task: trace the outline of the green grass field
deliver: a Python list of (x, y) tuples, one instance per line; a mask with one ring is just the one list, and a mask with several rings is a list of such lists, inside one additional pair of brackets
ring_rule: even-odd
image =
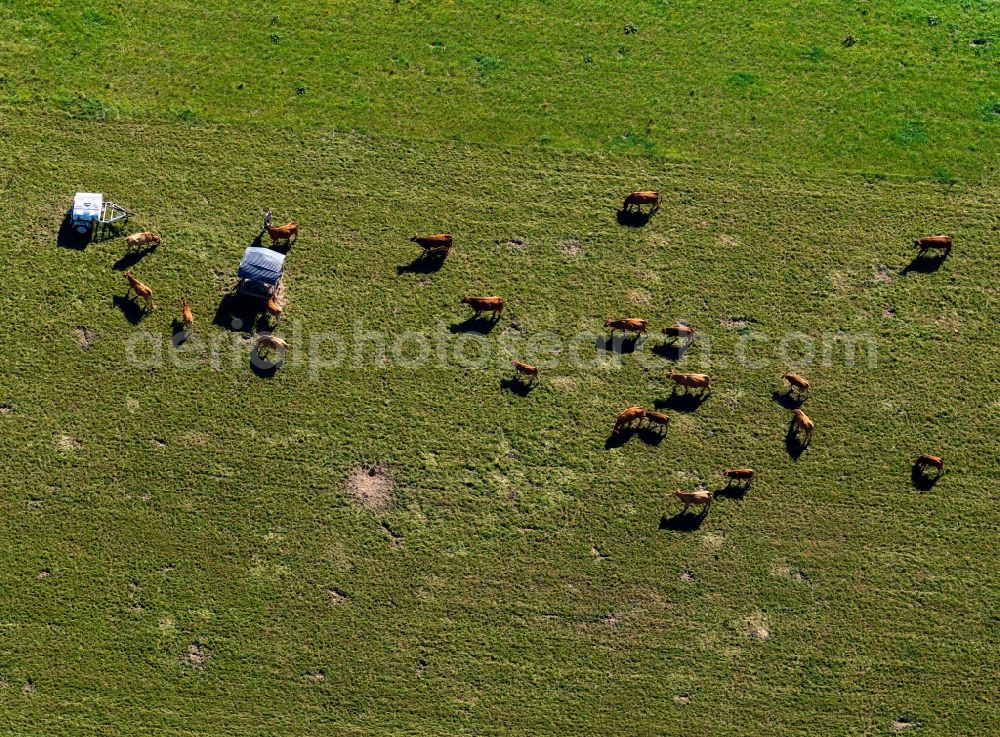
[[(1000, 734), (997, 271), (1000, 11), (991, 3), (763, 3), (742, 14), (679, 0), (622, 9), (615, 3), (0, 3), (0, 213), (9, 231), (2, 243), (3, 374), (0, 374), (0, 734), (984, 735)], [(287, 261), (286, 308), (277, 332), (293, 346), (271, 377), (253, 369), (247, 331), (231, 329), (225, 298), (265, 205), (303, 230)], [(63, 214), (77, 190), (96, 190), (142, 213), (128, 228), (164, 235), (159, 248), (132, 263), (120, 237), (92, 243), (85, 250), (57, 246)], [(639, 315), (657, 330), (682, 318), (702, 337), (680, 362), (656, 353), (657, 338), (618, 356), (594, 345), (605, 317)], [(818, 425), (812, 445), (799, 455), (785, 446), (790, 410), (773, 396), (788, 365), (812, 340), (816, 356), (800, 370), (814, 384), (804, 408)], [(737, 464), (758, 470), (750, 491), (740, 500), (720, 495), (700, 525), (677, 517), (676, 489), (723, 487), (719, 472)], [(626, 442), (608, 442), (614, 416), (623, 406), (664, 406), (673, 423), (662, 441), (640, 432)], [(450, 329), (468, 316), (462, 294), (503, 294), (508, 305), (500, 324), (479, 342)], [(412, 234), (450, 230), (457, 245), (440, 270), (413, 268)], [(699, 407), (672, 399), (665, 371), (678, 367), (712, 375), (713, 392)], [(655, 187), (663, 208), (643, 227), (628, 227), (615, 219), (627, 191)], [(125, 262), (156, 292), (157, 310), (140, 317), (123, 300)], [(913, 264), (912, 239), (929, 233), (952, 233), (957, 247), (948, 259)], [(431, 346), (426, 362), (377, 359), (374, 334)], [(351, 493), (364, 468), (382, 469), (392, 496), (383, 505), (364, 505)], [(533, 392), (506, 391), (511, 356), (542, 365), (542, 380)], [(948, 472), (930, 489), (911, 480), (911, 462), (924, 452), (943, 455)], [(192, 336), (182, 347), (170, 343), (180, 298), (186, 294), (197, 317)], [(841, 333), (859, 340), (854, 362), (841, 342), (822, 360), (824, 342)]]

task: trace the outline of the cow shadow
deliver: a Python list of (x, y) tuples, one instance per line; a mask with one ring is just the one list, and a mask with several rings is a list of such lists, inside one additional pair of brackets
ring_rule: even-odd
[(623, 335), (610, 338), (600, 335), (595, 338), (595, 349), (602, 350), (619, 354), (619, 355), (632, 354), (645, 341), (642, 337), (637, 335), (632, 337), (628, 337)]
[(937, 473), (933, 476), (929, 475), (918, 465), (914, 464), (911, 469), (911, 480), (913, 487), (920, 491), (929, 491), (935, 486), (943, 474), (943, 472)]
[(660, 520), (658, 529), (679, 532), (693, 532), (698, 530), (707, 516), (708, 511), (706, 507), (698, 514), (682, 511), (670, 517), (663, 515)]
[(654, 447), (659, 446), (663, 441), (666, 436), (666, 431), (658, 429), (658, 427), (639, 427), (636, 433), (637, 437), (646, 445)]
[(180, 346), (187, 341), (190, 336), (181, 319), (174, 317), (171, 323), (172, 339), (172, 343), (174, 347)]
[[(272, 250), (286, 256), (290, 252), (291, 248), (295, 241), (279, 241), (268, 246)], [(261, 238), (257, 239), (263, 243)]]
[(785, 438), (785, 444), (786, 450), (789, 456), (793, 461), (797, 461), (801, 456), (808, 446), (809, 442), (802, 439), (796, 430), (794, 425), (790, 425)]
[(152, 244), (140, 250), (128, 252), (116, 261), (112, 266), (113, 270), (120, 271), (125, 271), (132, 268), (142, 260), (145, 256), (150, 254), (157, 250), (159, 244)]
[(499, 315), (493, 312), (493, 318), (488, 318), (474, 315), (461, 322), (455, 323), (449, 326), (449, 331), (454, 334), (475, 333), (484, 334), (488, 334), (495, 328), (499, 321)]
[(688, 341), (683, 342), (671, 341), (655, 344), (652, 349), (653, 353), (668, 360), (674, 361), (678, 361), (682, 360), (690, 347), (692, 343)]
[(404, 265), (397, 265), (396, 270), (398, 275), (410, 273), (425, 274), (435, 273), (443, 266), (446, 257), (442, 255), (428, 255), (424, 253), (418, 256), (409, 263)]
[(72, 225), (72, 218), (68, 213), (61, 223), (57, 234), (56, 241), (57, 246), (75, 250), (85, 250), (91, 241), (91, 232), (80, 235)]
[(772, 392), (772, 397), (774, 401), (784, 408), (791, 410), (798, 408), (804, 403), (805, 397), (794, 394), (789, 391), (784, 392), (776, 390)]
[(258, 299), (232, 293), (223, 296), (213, 318), (213, 324), (237, 332), (253, 332), (264, 311), (262, 304)]
[(250, 352), (249, 360), (251, 370), (256, 377), (267, 379), (272, 378), (284, 362), (284, 358), (278, 361), (272, 361), (261, 356), (258, 351), (258, 347), (254, 346)]
[(748, 492), (750, 487), (749, 485), (743, 485), (727, 484), (727, 485), (713, 492), (713, 496), (717, 498), (721, 497), (729, 500), (742, 501)]
[(632, 427), (627, 427), (616, 432), (612, 432), (607, 438), (604, 446), (606, 450), (623, 447), (636, 433), (636, 429)]
[(139, 324), (143, 320), (147, 313), (139, 304), (137, 300), (126, 297), (115, 295), (113, 298), (113, 305), (121, 311), (128, 322), (134, 326)]
[(664, 399), (658, 399), (654, 400), (654, 407), (657, 409), (669, 409), (673, 411), (688, 413), (696, 411), (700, 407), (709, 399), (711, 395), (706, 393), (682, 392), (676, 391), (676, 385), (675, 390)]
[(618, 209), (616, 216), (617, 223), (621, 226), (636, 228), (642, 227), (646, 225), (657, 211), (659, 207), (655, 207), (647, 212), (636, 209)]
[(520, 375), (506, 378), (500, 380), (500, 387), (501, 391), (512, 393), (520, 397), (527, 397), (537, 386), (537, 382), (526, 381)]
[(948, 255), (942, 253), (934, 256), (922, 255), (918, 255), (898, 273), (902, 276), (906, 276), (913, 272), (926, 274), (936, 272), (948, 257)]

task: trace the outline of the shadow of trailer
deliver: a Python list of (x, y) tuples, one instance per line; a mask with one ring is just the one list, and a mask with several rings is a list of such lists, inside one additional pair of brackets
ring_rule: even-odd
[(237, 295), (246, 296), (266, 300), (275, 294), (280, 283), (283, 274), (285, 255), (269, 248), (251, 246), (246, 249), (238, 269), (238, 275)]

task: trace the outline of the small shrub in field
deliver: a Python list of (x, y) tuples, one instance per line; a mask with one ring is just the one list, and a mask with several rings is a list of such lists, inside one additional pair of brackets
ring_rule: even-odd
[(499, 69), (501, 65), (500, 61), (494, 57), (483, 55), (479, 55), (474, 58), (477, 64), (480, 77), (488, 77)]
[(734, 87), (748, 87), (754, 83), (757, 79), (756, 75), (750, 72), (742, 71), (737, 71), (729, 76), (726, 81), (730, 85)]
[(172, 111), (173, 115), (179, 120), (189, 125), (194, 123), (197, 119), (197, 115), (195, 111), (186, 107), (184, 108), (177, 108)]
[(984, 105), (984, 118), (989, 122), (1000, 122), (1000, 101), (992, 101)]
[(624, 33), (627, 35), (636, 34), (638, 29), (632, 23), (624, 25)]
[(928, 16), (927, 19), (928, 26), (932, 27), (936, 26), (940, 24), (940, 18), (937, 16)]
[(936, 167), (932, 173), (934, 180), (939, 184), (946, 186), (954, 186), (958, 181), (948, 169), (941, 167)]
[(282, 38), (281, 34), (276, 31), (272, 31), (270, 34), (270, 40), (272, 44), (278, 44)]
[(892, 138), (897, 142), (904, 144), (913, 144), (925, 142), (928, 138), (928, 135), (924, 123), (918, 120), (911, 120), (906, 122), (892, 134)]
[(307, 87), (304, 83), (300, 82), (296, 87), (295, 91), (297, 95), (304, 95), (307, 91)]
[(57, 103), (61, 109), (68, 113), (71, 117), (84, 120), (97, 121), (104, 121), (117, 118), (117, 111), (111, 106), (98, 99), (81, 96), (63, 96), (57, 97)]
[(802, 55), (807, 61), (818, 62), (825, 56), (825, 50), (821, 47), (817, 46), (813, 46), (803, 50)]

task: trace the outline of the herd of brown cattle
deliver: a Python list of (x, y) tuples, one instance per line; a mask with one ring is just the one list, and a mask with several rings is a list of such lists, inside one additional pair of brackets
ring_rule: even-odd
[[(670, 423), (668, 415), (638, 406), (630, 406), (620, 412), (615, 419), (612, 434), (616, 435), (629, 428), (641, 427), (643, 422), (665, 433)], [(451, 233), (437, 233), (425, 236), (414, 236), (409, 240), (423, 248), (423, 257), (445, 259), (454, 245)], [(665, 377), (674, 382), (674, 389), (696, 390), (702, 395), (711, 390), (711, 380), (707, 374), (677, 372), (670, 369)], [(469, 306), (477, 319), (483, 313), (490, 313), (496, 321), (504, 309), (504, 299), (498, 296), (475, 296), (464, 295), (460, 303)], [(622, 212), (642, 211), (642, 206), (650, 206), (648, 214), (652, 215), (659, 207), (662, 199), (657, 191), (638, 191), (625, 196)], [(631, 334), (636, 338), (648, 333), (648, 320), (630, 317), (604, 320), (604, 328), (610, 328), (612, 341), (616, 332)], [(803, 447), (811, 442), (815, 424), (800, 408), (794, 408), (788, 432), (800, 438)], [(939, 251), (946, 257), (954, 245), (950, 235), (923, 236), (913, 242), (920, 257), (931, 251)], [(693, 491), (675, 491), (672, 495), (684, 504), (684, 513), (692, 505), (703, 506), (706, 513), (714, 500), (712, 492), (701, 489)], [(266, 225), (265, 229), (274, 245), (283, 240), (289, 243), (297, 239), (299, 230), (297, 221), (278, 227)], [(130, 254), (145, 246), (159, 244), (162, 238), (156, 233), (145, 231), (126, 237), (127, 250)], [(258, 335), (253, 346), (256, 351), (272, 350), (284, 355), (290, 348), (285, 341), (273, 335)], [(793, 373), (783, 373), (782, 378), (788, 382), (788, 392), (797, 394), (800, 401), (809, 397), (810, 385), (805, 378)], [(152, 290), (128, 271), (124, 273), (130, 289), (145, 301), (147, 311), (154, 308)], [(693, 327), (679, 323), (661, 330), (664, 336), (689, 343), (696, 338)], [(924, 474), (927, 468), (935, 469), (939, 477), (944, 471), (944, 461), (935, 455), (923, 454), (914, 463), (915, 472)], [(721, 473), (730, 483), (737, 482), (749, 486), (756, 473), (751, 468), (728, 468)], [(518, 376), (534, 383), (539, 381), (539, 368), (515, 359), (512, 364)], [(195, 321), (187, 297), (181, 299), (181, 323), (188, 331)], [(276, 321), (282, 316), (282, 310), (272, 295), (266, 303), (266, 312)]]

